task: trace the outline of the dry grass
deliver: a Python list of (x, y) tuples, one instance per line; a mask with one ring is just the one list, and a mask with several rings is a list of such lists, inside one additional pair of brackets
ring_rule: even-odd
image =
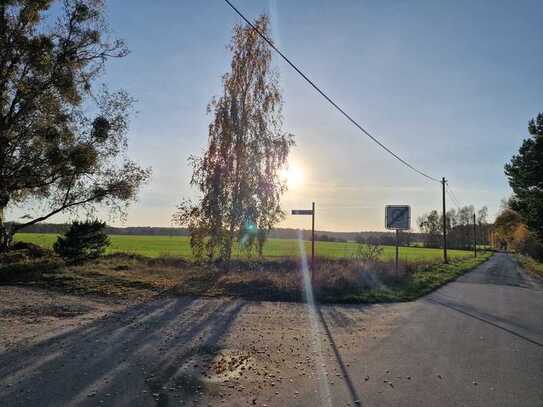
[(522, 266), (526, 269), (538, 276), (543, 278), (543, 263), (537, 261), (531, 257), (523, 255), (517, 255), (517, 258)]
[(395, 269), (395, 263), (390, 261), (375, 261), (371, 262), (355, 261), (343, 261), (341, 262), (328, 262), (321, 264), (316, 274), (314, 281), (314, 285), (317, 292), (325, 294), (334, 294), (343, 293), (351, 291), (358, 291), (376, 289), (399, 284), (406, 281), (410, 276), (421, 264), (407, 263), (400, 264), (397, 273)]
[[(167, 292), (174, 295), (217, 296), (231, 296), (257, 300), (300, 301), (304, 299), (303, 278), (298, 260), (292, 259), (252, 261), (236, 260), (227, 265), (218, 263), (194, 263), (178, 257), (165, 257), (153, 258), (119, 253), (109, 255), (77, 265), (67, 265), (50, 253), (37, 257), (27, 256), (23, 253), (11, 254), (13, 262), (0, 266), (0, 282), (37, 285), (77, 294), (144, 298)], [(365, 262), (349, 259), (318, 259), (313, 285), (316, 297), (323, 302), (369, 302), (409, 300), (424, 294), (469, 270), (484, 260), (483, 256), (477, 259), (462, 259), (448, 266), (424, 263), (402, 263), (397, 273), (391, 261)]]

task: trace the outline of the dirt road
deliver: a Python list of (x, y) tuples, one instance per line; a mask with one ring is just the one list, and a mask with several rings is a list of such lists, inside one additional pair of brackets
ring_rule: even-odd
[[(64, 323), (54, 316), (44, 325), (43, 320), (27, 325), (25, 336), (14, 331), (17, 304), (0, 308), (0, 406), (179, 406), (183, 405), (278, 406), (543, 406), (543, 284), (531, 277), (506, 255), (497, 255), (476, 270), (427, 297), (411, 303), (365, 306), (323, 306), (317, 309), (302, 304), (249, 302), (231, 299), (163, 298), (140, 305), (88, 303), (74, 315), (63, 315)], [(17, 288), (21, 299), (25, 289)]]

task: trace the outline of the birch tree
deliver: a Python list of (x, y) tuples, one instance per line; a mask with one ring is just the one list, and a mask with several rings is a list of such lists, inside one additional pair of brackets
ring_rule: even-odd
[[(189, 158), (193, 168), (191, 183), (199, 192), (199, 199), (195, 202), (186, 200), (181, 203), (173, 217), (175, 223), (189, 228), (191, 236), (191, 246), (196, 257), (219, 258), (226, 261), (231, 258), (233, 246), (236, 241), (245, 248), (256, 248), (260, 255), (269, 230), (285, 216), (280, 206), (280, 197), (286, 190), (286, 183), (280, 172), (287, 162), (290, 149), (294, 144), (294, 136), (283, 131), (282, 108), (282, 97), (278, 82), (278, 74), (272, 67), (272, 56), (268, 45), (250, 26), (236, 25), (228, 48), (232, 56), (230, 71), (222, 77), (223, 92), (220, 97), (213, 98), (208, 107), (208, 112), (214, 116), (209, 126), (207, 149), (202, 156)], [(269, 38), (269, 18), (263, 14), (254, 23), (260, 32)]]

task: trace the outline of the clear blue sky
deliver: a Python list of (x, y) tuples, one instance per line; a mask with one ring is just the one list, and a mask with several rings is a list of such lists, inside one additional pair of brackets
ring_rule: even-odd
[[(290, 58), (380, 140), (413, 164), (436, 177), (445, 176), (462, 204), (487, 205), (494, 215), (502, 198), (510, 194), (502, 169), (527, 135), (527, 121), (543, 109), (543, 2), (537, 1), (341, 1), (231, 0), (251, 18), (265, 11), (271, 15), (275, 40)], [(139, 100), (129, 136), (130, 155), (144, 166), (153, 166), (153, 179), (142, 191), (139, 202), (129, 210), (128, 225), (167, 226), (176, 204), (183, 196), (195, 196), (188, 184), (191, 172), (186, 159), (191, 154), (200, 154), (206, 144), (209, 120), (205, 107), (213, 95), (221, 93), (220, 77), (228, 69), (229, 55), (224, 46), (229, 42), (232, 26), (240, 20), (222, 0), (186, 1), (109, 0), (108, 16), (114, 34), (127, 40), (131, 53), (127, 58), (110, 63), (104, 79), (111, 88), (123, 87)], [(441, 187), (406, 169), (357, 130), (323, 100), (287, 66), (277, 60), (284, 95), (285, 129), (296, 135), (297, 146), (293, 152), (293, 165), (304, 173), (303, 184), (294, 186), (283, 199), (283, 208), (306, 207), (316, 200), (318, 229), (354, 231), (383, 229), (385, 204), (410, 204), (415, 218), (423, 212), (440, 207)], [(309, 227), (306, 219), (288, 217), (282, 226)]]

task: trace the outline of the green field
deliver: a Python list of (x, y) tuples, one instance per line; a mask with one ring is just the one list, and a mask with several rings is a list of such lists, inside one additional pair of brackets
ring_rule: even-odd
[[(116, 235), (111, 235), (111, 245), (106, 252), (111, 253), (120, 252), (137, 254), (149, 257), (170, 256), (179, 256), (187, 258), (193, 258), (188, 237)], [(282, 239), (270, 239), (266, 244), (264, 250), (264, 257), (269, 258), (298, 257), (299, 252), (298, 240)], [(350, 257), (356, 252), (357, 243), (316, 242), (316, 255), (320, 257), (333, 258)], [(413, 247), (400, 247), (400, 261), (421, 262), (435, 261), (442, 258), (442, 249), (433, 249)], [(28, 242), (51, 248), (57, 237), (55, 234), (18, 233), (14, 240)], [(449, 250), (449, 259), (457, 259), (472, 256), (472, 251)], [(390, 260), (394, 258), (395, 248), (391, 246), (384, 246), (383, 260)], [(236, 248), (234, 252), (235, 257), (247, 257)], [(306, 253), (310, 255), (311, 245), (307, 240), (305, 244)]]

